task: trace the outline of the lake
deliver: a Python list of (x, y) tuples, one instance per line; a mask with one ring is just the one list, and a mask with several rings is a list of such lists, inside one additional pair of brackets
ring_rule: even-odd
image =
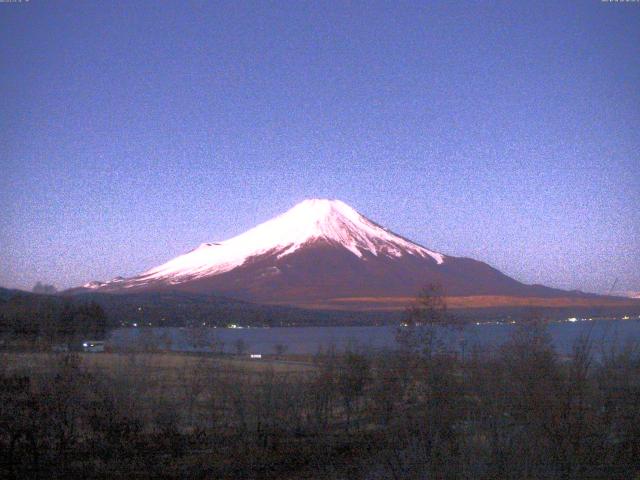
[[(327, 327), (238, 328), (204, 328), (200, 329), (180, 328), (122, 328), (112, 331), (107, 341), (112, 347), (125, 348), (152, 342), (160, 346), (168, 346), (171, 350), (189, 352), (210, 350), (212, 344), (217, 344), (218, 348), (228, 353), (236, 352), (237, 344), (242, 342), (246, 353), (273, 354), (280, 344), (289, 354), (313, 354), (334, 346), (339, 352), (351, 347), (367, 351), (382, 349), (393, 349), (397, 347), (395, 336), (399, 326), (342, 327)], [(549, 324), (549, 331), (556, 350), (562, 354), (570, 353), (575, 341), (583, 335), (589, 335), (596, 346), (621, 346), (630, 341), (640, 343), (640, 317), (625, 320), (616, 319), (555, 322)], [(439, 338), (452, 350), (478, 348), (491, 349), (505, 342), (517, 326), (513, 324), (472, 324), (465, 326), (461, 332), (453, 332), (449, 329), (437, 328)]]

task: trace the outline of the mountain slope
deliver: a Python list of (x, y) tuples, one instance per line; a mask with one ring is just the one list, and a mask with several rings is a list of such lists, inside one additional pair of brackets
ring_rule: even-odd
[(471, 259), (448, 256), (428, 249), (391, 232), (363, 216), (339, 200), (305, 200), (283, 214), (231, 239), (222, 242), (201, 244), (198, 248), (132, 278), (117, 278), (109, 282), (90, 282), (79, 290), (113, 293), (155, 291), (182, 291), (194, 293), (215, 293), (258, 302), (299, 305), (326, 304), (337, 300), (388, 297), (412, 297), (428, 283), (440, 283), (449, 296), (580, 297), (587, 295), (579, 292), (568, 292), (537, 285), (526, 285), (507, 276), (485, 263)]
[[(285, 213), (227, 241), (215, 243), (203, 243), (197, 248), (129, 280), (118, 277), (108, 284), (114, 288), (129, 288), (159, 282), (178, 284), (225, 273), (245, 264), (253, 259), (264, 256), (274, 257), (278, 260), (317, 242), (323, 242), (346, 249), (358, 258), (362, 258), (365, 254), (399, 257), (406, 253), (424, 258), (430, 257), (438, 264), (443, 263), (443, 255), (426, 249), (404, 239), (370, 221), (342, 202), (323, 200), (305, 200)], [(106, 288), (107, 284), (93, 282), (84, 286), (90, 288)]]

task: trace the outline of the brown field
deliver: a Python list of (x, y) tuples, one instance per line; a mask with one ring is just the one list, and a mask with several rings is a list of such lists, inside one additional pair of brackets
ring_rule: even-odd
[[(500, 307), (636, 307), (640, 307), (640, 300), (636, 299), (617, 297), (557, 297), (553, 298), (537, 297), (524, 297), (489, 295), (480, 295), (478, 296), (453, 296), (445, 297), (448, 308), (453, 309), (485, 308)], [(342, 297), (297, 304), (295, 306), (303, 308), (316, 309), (325, 309), (355, 311), (401, 311), (414, 302), (416, 297)]]
[[(185, 371), (192, 371), (196, 368), (203, 367), (224, 370), (242, 370), (246, 372), (257, 373), (271, 372), (282, 373), (303, 373), (315, 368), (313, 364), (288, 357), (284, 359), (267, 358), (255, 360), (231, 356), (223, 357), (192, 355), (181, 353), (166, 352), (156, 353), (139, 353), (78, 353), (81, 363), (88, 371), (98, 371), (108, 374), (112, 374), (134, 367), (145, 372), (145, 376), (153, 375), (159, 373), (178, 375)], [(51, 370), (60, 357), (60, 354), (44, 352), (13, 352), (0, 354), (2, 365), (0, 372), (17, 375), (36, 372), (46, 372)]]

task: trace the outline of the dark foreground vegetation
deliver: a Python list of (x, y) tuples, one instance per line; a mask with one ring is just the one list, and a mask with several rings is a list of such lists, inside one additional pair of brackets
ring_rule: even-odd
[(192, 356), (163, 353), (60, 354), (0, 352), (0, 478), (239, 478), (420, 479), (443, 478), (494, 479), (556, 478), (569, 479), (634, 479), (640, 475), (640, 352), (630, 344), (625, 349), (601, 351), (586, 338), (579, 342), (569, 358), (560, 358), (552, 349), (544, 324), (523, 325), (497, 352), (467, 352), (464, 358), (442, 351), (428, 329), (402, 331), (400, 351), (373, 354), (324, 352), (305, 364), (272, 360), (254, 362), (231, 356)]

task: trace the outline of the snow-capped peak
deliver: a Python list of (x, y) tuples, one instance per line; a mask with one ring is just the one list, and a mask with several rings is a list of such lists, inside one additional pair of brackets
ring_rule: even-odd
[(366, 254), (399, 257), (406, 255), (415, 255), (423, 257), (430, 257), (438, 264), (444, 263), (444, 256), (413, 243), (387, 230), (364, 217), (348, 205), (339, 200), (309, 199), (303, 201), (284, 213), (251, 229), (244, 233), (225, 241), (213, 243), (204, 243), (195, 249), (164, 264), (145, 272), (134, 280), (133, 284), (157, 280), (166, 280), (177, 283), (187, 278), (198, 278), (227, 272), (241, 265), (249, 258), (269, 253), (281, 258), (294, 252), (303, 246), (319, 240), (344, 247), (358, 257), (362, 257)]
[(369, 220), (351, 207), (340, 200), (314, 199), (308, 199), (298, 204), (284, 214), (249, 231), (245, 235), (260, 229), (260, 233), (267, 229), (277, 226), (276, 231), (284, 234), (282, 241), (278, 241), (279, 245), (290, 244), (279, 256), (281, 257), (298, 249), (302, 245), (314, 239), (323, 239), (342, 245), (360, 258), (366, 252), (376, 255), (381, 254), (397, 257), (405, 253), (431, 256), (439, 264), (443, 262), (443, 255), (430, 251), (398, 236)]

